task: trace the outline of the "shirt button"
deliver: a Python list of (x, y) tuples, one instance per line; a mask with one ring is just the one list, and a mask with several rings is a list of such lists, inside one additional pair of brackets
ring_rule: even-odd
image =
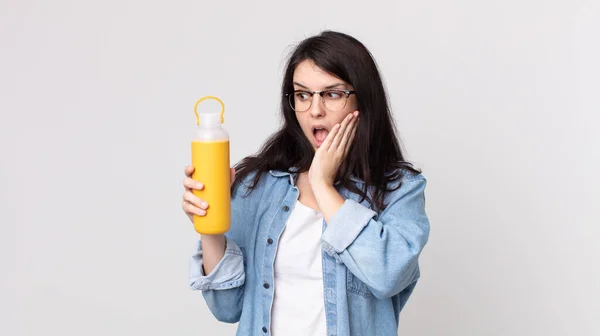
[(264, 333), (268, 333), (266, 332), (268, 331), (266, 327), (263, 327), (262, 330)]
[(267, 283), (264, 283), (263, 286), (266, 290), (267, 289), (271, 286)]
[(268, 244), (272, 244), (273, 242), (274, 241), (270, 238), (268, 238), (267, 241)]
[(285, 212), (289, 211), (289, 207), (288, 206), (284, 206), (283, 209)]

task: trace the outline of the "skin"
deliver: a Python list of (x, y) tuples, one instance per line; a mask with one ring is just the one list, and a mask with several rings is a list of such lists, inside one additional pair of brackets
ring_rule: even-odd
[[(350, 95), (345, 108), (339, 111), (328, 111), (324, 106), (319, 95), (315, 94), (310, 108), (306, 111), (296, 113), (300, 125), (306, 137), (316, 151), (309, 171), (299, 175), (297, 185), (300, 192), (299, 201), (308, 206), (321, 212), (328, 223), (343, 204), (345, 200), (335, 189), (333, 185), (337, 171), (346, 157), (351, 144), (354, 138), (359, 118), (359, 113), (356, 109), (356, 95)], [(295, 90), (319, 91), (331, 88), (353, 90), (352, 86), (347, 83), (317, 67), (312, 61), (307, 60), (302, 62), (296, 67), (293, 78)], [(209, 206), (205, 201), (200, 199), (193, 194), (192, 189), (203, 190), (203, 184), (191, 178), (194, 168), (191, 164), (185, 168), (184, 193), (182, 207), (184, 211), (193, 223), (193, 215), (204, 216)], [(225, 249), (225, 235), (202, 235), (204, 266), (205, 274), (209, 274), (223, 257)], [(315, 125), (326, 128), (329, 132), (322, 143), (316, 140), (313, 131)], [(235, 171), (231, 169), (231, 182), (235, 176)]]

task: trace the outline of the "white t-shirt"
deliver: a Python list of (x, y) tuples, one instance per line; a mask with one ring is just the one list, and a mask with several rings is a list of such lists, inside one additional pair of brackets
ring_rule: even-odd
[(274, 265), (274, 299), (272, 309), (271, 325), (272, 335), (277, 336), (289, 336), (326, 335), (326, 324), (324, 306), (321, 246), (322, 227), (323, 217), (321, 213), (297, 201), (280, 238)]

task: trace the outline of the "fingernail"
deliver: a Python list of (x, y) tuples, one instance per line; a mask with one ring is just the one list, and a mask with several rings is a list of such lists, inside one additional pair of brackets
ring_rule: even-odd
[(196, 186), (197, 189), (199, 189), (203, 188), (203, 184), (201, 183), (197, 183)]
[(207, 208), (208, 204), (206, 202), (202, 202), (201, 205), (203, 208)]

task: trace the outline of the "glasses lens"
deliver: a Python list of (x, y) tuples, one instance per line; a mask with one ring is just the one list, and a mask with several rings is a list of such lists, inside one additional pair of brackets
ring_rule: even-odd
[(291, 95), (289, 95), (289, 99), (290, 105), (295, 111), (299, 112), (303, 112), (309, 109), (311, 105), (312, 101), (312, 96), (310, 93), (301, 91), (296, 91), (298, 92), (295, 92)]
[(330, 90), (323, 93), (323, 98), (325, 106), (328, 110), (333, 111), (338, 111), (342, 110), (345, 106), (347, 101), (347, 94), (343, 91), (334, 90)]

